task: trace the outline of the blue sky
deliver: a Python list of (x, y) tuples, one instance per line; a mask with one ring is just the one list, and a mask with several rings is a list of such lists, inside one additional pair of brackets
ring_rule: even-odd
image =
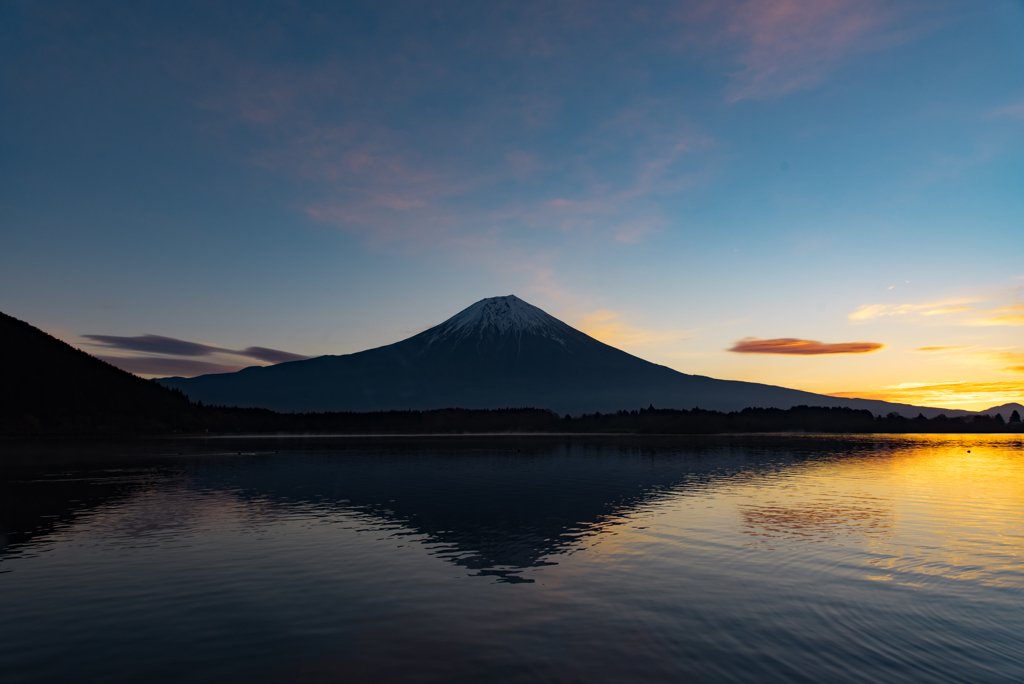
[[(143, 375), (188, 374), (269, 362), (237, 353), (255, 346), (309, 356), (355, 352), (415, 334), (484, 297), (513, 293), (606, 342), (685, 372), (959, 408), (977, 408), (1024, 398), (1024, 8), (1020, 1), (745, 0), (718, 2), (372, 2), (4, 2), (0, 13), (0, 309)], [(747, 338), (881, 344), (868, 353), (799, 353), (781, 344), (736, 345)], [(142, 350), (85, 335), (133, 338), (149, 334), (208, 346)]]

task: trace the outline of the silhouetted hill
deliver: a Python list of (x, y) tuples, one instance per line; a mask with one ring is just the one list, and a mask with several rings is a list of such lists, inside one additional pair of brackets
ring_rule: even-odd
[(158, 432), (193, 428), (196, 424), (195, 409), (182, 393), (123, 371), (67, 344), (16, 318), (0, 313), (0, 435), (11, 437), (41, 435), (83, 435)]
[(727, 412), (758, 406), (785, 409), (802, 405), (864, 409), (881, 416), (895, 411), (906, 417), (967, 414), (963, 411), (828, 396), (763, 384), (723, 380), (687, 374), (642, 359), (605, 344), (513, 296), (483, 299), (438, 326), (394, 344), (347, 355), (322, 357), (193, 378), (161, 378), (160, 383), (184, 391), (193, 401), (230, 406), (266, 408), (284, 412), (427, 410), (443, 408), (493, 409), (511, 406), (532, 406), (575, 415), (653, 405), (660, 408), (689, 409), (696, 407)]
[(1004, 419), (1008, 420), (1015, 410), (1019, 416), (1024, 416), (1024, 405), (1017, 403), (1008, 403), (1002, 405), (996, 406), (980, 411), (980, 413), (994, 417), (998, 414), (1002, 416)]

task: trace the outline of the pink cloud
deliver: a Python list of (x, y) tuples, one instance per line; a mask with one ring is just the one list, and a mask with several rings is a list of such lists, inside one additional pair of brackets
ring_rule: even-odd
[(728, 99), (732, 101), (779, 96), (815, 85), (842, 61), (853, 55), (879, 46), (878, 31), (892, 19), (882, 3), (876, 0), (749, 0), (737, 6), (728, 27), (729, 34), (746, 44), (738, 59), (743, 68), (735, 75)]
[(544, 128), (550, 126), (554, 121), (562, 106), (562, 98), (531, 94), (518, 96), (518, 105), (515, 109), (525, 124), (530, 128)]
[(932, 24), (915, 17), (913, 31), (898, 27), (897, 20), (917, 7), (920, 3), (906, 3), (896, 6), (885, 0), (716, 0), (687, 5), (672, 16), (685, 27), (677, 45), (679, 49), (713, 54), (725, 51), (732, 54), (740, 68), (732, 73), (726, 96), (730, 103), (746, 99), (769, 99), (812, 87), (823, 81), (836, 69), (859, 55), (905, 42), (914, 34), (931, 28)]
[(539, 170), (543, 168), (543, 162), (537, 155), (519, 150), (514, 150), (506, 154), (507, 162), (513, 176), (518, 179), (522, 180)]
[(389, 243), (440, 239), (451, 234), (453, 226), (445, 202), (488, 181), (484, 173), (473, 177), (458, 173), (451, 160), (424, 160), (401, 134), (382, 125), (350, 122), (340, 126), (305, 126), (299, 135), (288, 137), (279, 145), (261, 152), (253, 158), (253, 162), (275, 173), (300, 176), (319, 187), (324, 199), (306, 204), (305, 213), (315, 221), (336, 225), (347, 232), (362, 235), (368, 243), (377, 246)]
[(261, 66), (243, 59), (218, 45), (196, 45), (186, 55), (178, 51), (169, 65), (171, 70), (187, 80), (198, 81), (207, 94), (195, 101), (198, 108), (220, 113), (237, 121), (258, 127), (290, 126), (307, 118), (310, 104), (348, 92), (354, 92), (357, 86), (351, 71), (340, 64), (330, 62), (303, 69)]
[[(195, 46), (194, 54), (180, 56), (173, 69), (208, 93), (196, 103), (201, 108), (220, 113), (227, 122), (249, 126), (263, 138), (248, 161), (275, 174), (304, 180), (321, 197), (302, 208), (309, 217), (365, 236), (370, 243), (379, 244), (447, 232), (449, 222), (439, 204), (486, 181), (482, 174), (468, 176), (458, 170), (458, 154), (432, 155), (422, 152), (421, 131), (397, 129), (374, 117), (381, 96), (398, 101), (423, 88), (421, 76), (435, 67), (423, 61), (405, 63), (402, 59), (368, 68), (332, 61), (313, 66), (277, 67), (244, 60), (215, 46)], [(340, 121), (323, 117), (325, 104), (347, 112)]]
[(572, 200), (564, 198), (556, 198), (548, 202), (547, 205), (556, 211), (576, 213), (595, 213), (608, 211), (610, 207), (610, 201), (600, 199)]
[(304, 211), (313, 220), (335, 226), (346, 232), (363, 237), (371, 248), (399, 244), (404, 245), (403, 249), (450, 242), (459, 238), (458, 232), (451, 218), (443, 214), (432, 212), (427, 207), (415, 216), (415, 220), (410, 220), (407, 212), (366, 202), (353, 204), (309, 206)]
[[(247, 128), (258, 140), (248, 161), (273, 173), (301, 181), (306, 198), (298, 203), (309, 218), (361, 236), (371, 244), (458, 238), (497, 225), (507, 231), (515, 221), (528, 227), (547, 223), (565, 230), (598, 229), (609, 239), (627, 243), (642, 240), (659, 220), (651, 195), (672, 195), (700, 183), (702, 176), (688, 167), (692, 153), (711, 144), (686, 125), (680, 125), (677, 106), (654, 102), (660, 122), (642, 112), (633, 139), (624, 142), (622, 132), (593, 131), (578, 142), (588, 150), (577, 155), (546, 151), (544, 161), (529, 149), (540, 146), (535, 136), (556, 123), (567, 96), (556, 77), (538, 71), (528, 84), (509, 83), (482, 89), (483, 97), (457, 116), (441, 119), (407, 107), (441, 83), (443, 93), (466, 88), (473, 80), (445, 49), (408, 40), (400, 49), (374, 62), (349, 62), (339, 53), (318, 64), (266, 63), (259, 54), (232, 53), (226, 44), (199, 46), (182, 57), (179, 72), (202, 89), (198, 104), (234, 126)], [(459, 47), (460, 55), (508, 51), (512, 58), (529, 61), (569, 50), (579, 52), (581, 41), (622, 31), (622, 21), (651, 21), (650, 13), (623, 12), (612, 3), (570, 2), (512, 4), (486, 13), (487, 21)], [(536, 181), (538, 175), (556, 173), (584, 182), (561, 203), (532, 200), (534, 207), (501, 208), (486, 215), (459, 200), (482, 188), (504, 194), (509, 181)], [(614, 134), (624, 143), (611, 152), (627, 158), (621, 167), (596, 158), (615, 146)], [(513, 128), (529, 135), (519, 139), (494, 132)]]
[(426, 202), (420, 199), (407, 199), (399, 197), (389, 196), (377, 196), (370, 200), (371, 205), (376, 206), (383, 207), (397, 211), (407, 211), (426, 206)]
[[(658, 198), (675, 195), (708, 182), (716, 173), (714, 162), (697, 155), (713, 148), (716, 142), (708, 136), (691, 132), (659, 133), (657, 125), (642, 108), (631, 108), (602, 125), (602, 134), (608, 141), (617, 134), (625, 137), (635, 160), (618, 184), (599, 178), (577, 197), (558, 196), (531, 207), (502, 213), (522, 220), (529, 225), (557, 227), (564, 231), (602, 232), (615, 242), (634, 244), (667, 225), (657, 206)], [(584, 167), (577, 174), (593, 176), (594, 168), (585, 157), (578, 162)], [(614, 172), (621, 177), (624, 169), (615, 166)]]
[(1024, 99), (1020, 102), (1008, 105), (993, 110), (990, 114), (990, 118), (1002, 117), (1024, 119)]
[(612, 231), (613, 239), (618, 242), (629, 244), (634, 244), (640, 241), (649, 234), (661, 229), (666, 223), (662, 218), (648, 218), (629, 221), (613, 226)]

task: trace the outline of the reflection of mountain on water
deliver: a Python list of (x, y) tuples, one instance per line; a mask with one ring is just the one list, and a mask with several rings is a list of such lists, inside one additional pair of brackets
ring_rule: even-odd
[(92, 512), (101, 507), (112, 507), (165, 480), (172, 471), (162, 467), (147, 466), (125, 467), (116, 467), (85, 470), (65, 467), (43, 470), (34, 468), (0, 472), (0, 562), (5, 554), (17, 553), (66, 526), (81, 516)]
[(740, 455), (723, 453), (671, 457), (628, 446), (562, 445), (550, 447), (501, 448), (378, 453), (365, 452), (267, 463), (265, 468), (247, 470), (234, 481), (246, 496), (275, 498), (327, 509), (342, 506), (382, 521), (400, 524), (399, 533), (426, 535), (432, 544), (438, 544), (437, 555), (465, 568), (510, 579), (516, 574), (510, 571), (549, 563), (548, 557), (567, 551), (584, 536), (594, 535), (618, 523), (622, 516), (671, 489), (704, 486), (742, 470), (746, 460)]
[[(807, 455), (810, 444), (803, 439), (797, 448), (777, 440), (767, 449), (752, 442), (717, 440), (659, 443), (654, 440), (614, 441), (507, 438), (478, 441), (447, 440), (378, 442), (371, 444), (308, 442), (255, 442), (230, 447), (252, 455), (204, 458), (199, 454), (171, 461), (117, 468), (10, 472), (0, 479), (4, 504), (0, 510), (0, 529), (7, 533), (10, 553), (94, 510), (113, 510), (129, 497), (149, 496), (155, 491), (182, 490), (233, 497), (247, 503), (252, 515), (262, 517), (299, 512), (328, 514), (346, 512), (390, 525), (398, 535), (424, 535), (438, 556), (473, 571), (516, 582), (521, 569), (550, 563), (550, 557), (567, 552), (586, 536), (602, 533), (645, 504), (667, 494), (727, 485), (737, 477), (768, 475)], [(147, 529), (168, 529), (183, 513), (152, 506), (153, 519), (133, 528), (132, 535), (145, 535)], [(221, 441), (215, 450), (227, 451)]]

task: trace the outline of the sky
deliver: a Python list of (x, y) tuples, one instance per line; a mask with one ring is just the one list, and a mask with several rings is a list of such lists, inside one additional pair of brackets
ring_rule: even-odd
[(218, 372), (386, 345), (427, 329), (484, 297), (514, 294), (602, 341), (682, 372), (835, 394), (975, 410), (1024, 398), (1024, 4), (1021, 0), (703, 0), (692, 2), (403, 2), (0, 0), (0, 310), (144, 377)]

